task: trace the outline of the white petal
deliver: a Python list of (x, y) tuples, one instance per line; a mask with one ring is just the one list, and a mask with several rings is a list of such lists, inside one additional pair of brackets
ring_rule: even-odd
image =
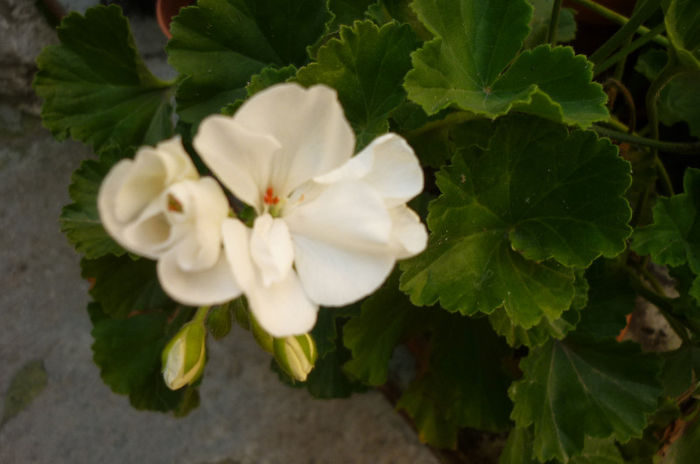
[(164, 254), (158, 261), (157, 270), (160, 283), (166, 293), (176, 301), (184, 305), (199, 306), (221, 304), (238, 297), (241, 293), (241, 289), (232, 275), (230, 266), (222, 250), (215, 265), (205, 270), (190, 272), (183, 270), (178, 263), (178, 247), (174, 247)]
[(280, 149), (280, 143), (268, 133), (251, 131), (232, 118), (220, 115), (212, 115), (203, 120), (193, 141), (193, 145), (207, 165), (217, 176), (239, 199), (261, 211), (262, 207), (262, 201), (265, 191), (270, 185), (270, 173), (274, 153)]
[(271, 135), (282, 147), (274, 156), (269, 186), (275, 188), (275, 193), (281, 197), (285, 197), (297, 187), (316, 176), (327, 172), (341, 165), (353, 155), (355, 141), (354, 134), (344, 115), (343, 110), (337, 99), (335, 91), (327, 87), (319, 85), (306, 89), (296, 84), (287, 83), (273, 86), (255, 95), (240, 107), (234, 117), (235, 121), (253, 133)]
[(427, 231), (419, 216), (412, 210), (404, 205), (400, 205), (390, 210), (392, 221), (392, 248), (397, 259), (404, 259), (415, 255), (421, 252), (426, 248), (428, 236)]
[(246, 295), (250, 308), (261, 327), (274, 337), (280, 338), (293, 335), (299, 335), (311, 331), (315, 324), (318, 310), (318, 306), (309, 300), (303, 289), (295, 272), (289, 272), (286, 278), (267, 287), (257, 285), (247, 290)]
[(161, 197), (151, 202), (143, 211), (137, 219), (128, 223), (121, 233), (121, 243), (128, 249), (138, 254), (155, 260), (174, 244), (181, 239), (186, 232), (183, 228), (174, 227), (169, 220), (166, 210), (166, 196), (162, 195)]
[(195, 179), (199, 176), (189, 157), (182, 147), (179, 136), (162, 142), (154, 148), (145, 146), (139, 149), (135, 156), (129, 173), (123, 180), (120, 188), (116, 191), (115, 202), (115, 217), (122, 222), (133, 220), (149, 203), (157, 198), (168, 186), (185, 179)]
[(251, 310), (263, 329), (275, 337), (281, 337), (305, 333), (311, 330), (315, 323), (318, 306), (308, 299), (299, 282), (299, 278), (294, 271), (288, 272), (284, 279), (265, 287), (259, 274), (256, 270), (250, 254), (250, 243), (251, 229), (247, 227), (237, 219), (227, 219), (222, 226), (222, 233), (227, 257), (234, 275), (246, 295)]
[(420, 193), (423, 188), (423, 173), (419, 162), (412, 149), (403, 138), (395, 134), (389, 133), (376, 139), (358, 154), (339, 168), (324, 175), (313, 178), (317, 182), (327, 184), (346, 179), (361, 179), (376, 189), (385, 200), (388, 206), (393, 206), (404, 203)]
[(306, 293), (312, 301), (324, 306), (342, 306), (356, 301), (372, 293), (382, 284), (389, 274), (395, 263), (394, 255), (387, 245), (384, 251), (371, 252), (354, 249), (348, 249), (304, 237), (294, 237), (295, 253), (295, 267)]
[(250, 241), (251, 229), (245, 226), (240, 220), (231, 218), (226, 218), (221, 226), (222, 236), (225, 252), (233, 274), (244, 292), (253, 287), (256, 281), (256, 270), (250, 254)]
[(358, 181), (343, 181), (328, 186), (312, 198), (290, 206), (283, 211), (283, 218), (287, 224), (294, 240), (298, 235), (330, 244), (335, 244), (346, 249), (369, 250), (383, 250), (389, 244), (391, 229), (391, 219), (381, 197), (367, 185)]
[(359, 181), (344, 181), (328, 185), (317, 197), (292, 208), (283, 216), (292, 235), (295, 254), (295, 267), (304, 288), (311, 300), (321, 305), (343, 305), (360, 299), (378, 288), (390, 272), (395, 260), (390, 244), (392, 222), (382, 198), (366, 184)]
[(283, 220), (274, 218), (267, 213), (256, 218), (250, 241), (250, 250), (253, 261), (256, 265), (261, 275), (263, 285), (268, 286), (285, 278), (291, 270), (294, 257), (292, 241), (287, 226)]
[(184, 233), (183, 244), (179, 246), (178, 259), (179, 266), (184, 270), (189, 271), (203, 270), (213, 266), (219, 257), (221, 246), (221, 224), (227, 216), (229, 211), (228, 201), (223, 191), (217, 182), (212, 177), (205, 177), (196, 181), (184, 181), (172, 186), (167, 193), (180, 204), (181, 212), (168, 210), (167, 214), (171, 223), (178, 227), (188, 229)]

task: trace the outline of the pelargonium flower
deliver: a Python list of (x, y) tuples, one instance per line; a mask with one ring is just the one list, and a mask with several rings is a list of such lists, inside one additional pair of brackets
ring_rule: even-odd
[(308, 332), (314, 326), (319, 305), (340, 306), (354, 302), (376, 290), (384, 281), (398, 259), (414, 255), (426, 247), (427, 234), (417, 215), (404, 204), (422, 190), (423, 180), (421, 168), (410, 146), (396, 134), (388, 134), (377, 139), (353, 158), (355, 139), (334, 91), (321, 85), (306, 89), (294, 84), (279, 84), (257, 94), (241, 106), (233, 117), (214, 115), (202, 121), (193, 143), (200, 156), (222, 183), (237, 197), (254, 208), (258, 214), (251, 229), (233, 217), (222, 223), (224, 247), (234, 276), (247, 298), (253, 314), (262, 327), (276, 338)]
[(159, 280), (164, 290), (175, 300), (188, 305), (208, 305), (226, 302), (240, 295), (241, 291), (234, 279), (222, 248), (221, 225), (230, 210), (226, 196), (216, 180), (210, 177), (200, 178), (189, 157), (182, 147), (179, 136), (153, 146), (140, 148), (134, 158), (121, 160), (113, 167), (103, 181), (98, 194), (98, 209), (102, 223), (106, 230), (119, 244), (132, 253), (158, 260), (157, 268)]

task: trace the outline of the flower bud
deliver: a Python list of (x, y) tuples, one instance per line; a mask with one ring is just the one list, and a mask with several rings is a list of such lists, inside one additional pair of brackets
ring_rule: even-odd
[(274, 350), (273, 345), (275, 339), (267, 332), (262, 328), (252, 314), (248, 312), (248, 320), (250, 329), (257, 343), (266, 351), (274, 355)]
[(194, 319), (183, 326), (175, 336), (171, 339), (162, 352), (163, 378), (169, 389), (176, 390), (193, 383), (201, 377), (205, 365), (206, 351), (205, 347), (206, 333), (204, 323), (206, 310), (203, 317), (199, 317), (203, 309), (209, 310), (201, 307)]
[(295, 379), (302, 382), (306, 380), (308, 375), (314, 367), (317, 356), (317, 352), (315, 343), (312, 337), (308, 333), (302, 335), (279, 338), (275, 338), (273, 344), (274, 354), (277, 361), (281, 368), (288, 374)]

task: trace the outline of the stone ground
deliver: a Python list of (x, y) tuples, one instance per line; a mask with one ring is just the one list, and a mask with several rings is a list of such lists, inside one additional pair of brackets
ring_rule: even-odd
[[(0, 143), (0, 315), (0, 394), (5, 404), (0, 429), (0, 464), (50, 463), (192, 463), (196, 464), (271, 463), (437, 463), (432, 453), (417, 441), (415, 434), (378, 392), (356, 395), (347, 400), (314, 400), (305, 392), (284, 387), (269, 369), (269, 358), (244, 331), (236, 328), (224, 341), (210, 343), (210, 359), (201, 389), (201, 406), (187, 417), (179, 420), (159, 413), (140, 412), (131, 408), (126, 397), (114, 394), (101, 381), (97, 367), (92, 363), (90, 324), (86, 310), (88, 285), (80, 277), (79, 258), (59, 231), (58, 217), (62, 206), (68, 202), (67, 188), (72, 172), (91, 152), (77, 142), (55, 142), (36, 116), (37, 107), (29, 88), (36, 52), (56, 39), (28, 0), (0, 0)], [(134, 33), (150, 65), (163, 77), (169, 73), (161, 51), (163, 40), (151, 18), (137, 18)], [(12, 380), (20, 370), (35, 375), (18, 393), (26, 399), (19, 407), (10, 401), (17, 392), (9, 391)], [(33, 385), (34, 395), (26, 394)]]

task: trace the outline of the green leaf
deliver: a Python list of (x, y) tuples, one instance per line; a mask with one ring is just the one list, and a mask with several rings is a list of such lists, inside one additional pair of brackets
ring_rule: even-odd
[(682, 62), (700, 69), (700, 4), (695, 0), (670, 0), (664, 19), (666, 26), (666, 31), (670, 40)]
[(322, 357), (317, 360), (314, 368), (309, 375), (306, 382), (306, 387), (310, 394), (316, 398), (328, 399), (333, 398), (346, 398), (352, 395), (353, 393), (367, 391), (365, 386), (347, 377), (343, 370), (342, 366), (349, 358), (349, 353), (340, 346), (338, 348), (328, 352)]
[(663, 353), (664, 365), (662, 378), (665, 395), (671, 397), (677, 397), (684, 393), (696, 382), (700, 379), (700, 346), (690, 343), (686, 343), (676, 350)]
[(230, 303), (213, 307), (208, 314), (206, 322), (206, 327), (215, 339), (220, 339), (226, 336), (230, 332), (232, 325), (232, 302)]
[(345, 25), (350, 26), (356, 20), (362, 20), (368, 8), (375, 0), (329, 0), (329, 9), (335, 16), (329, 29), (331, 31), (337, 31), (341, 25)]
[(270, 64), (282, 67), (290, 64), (301, 66), (308, 61), (306, 48), (315, 43), (324, 32), (326, 23), (330, 17), (325, 0), (200, 0), (196, 6), (183, 9), (171, 24), (172, 38), (168, 45), (169, 63), (181, 73), (189, 76), (179, 87), (177, 93), (178, 113), (183, 120), (196, 125), (201, 119), (210, 114), (217, 113), (226, 105), (246, 97), (246, 86), (252, 76)]
[(673, 266), (679, 266), (687, 262), (694, 273), (700, 275), (700, 169), (689, 168), (685, 170), (684, 181), (684, 193), (669, 198), (659, 197), (653, 210), (654, 224), (635, 230), (631, 246), (634, 251), (642, 255), (651, 255), (653, 262)]
[(123, 148), (148, 144), (152, 145), (172, 134), (170, 95), (170, 84), (161, 81), (151, 74), (137, 52), (128, 24), (119, 7), (113, 5), (108, 7), (99, 6), (86, 11), (85, 16), (73, 13), (65, 17), (58, 29), (60, 44), (46, 47), (37, 58), (38, 70), (34, 83), (37, 94), (43, 99), (42, 120), (59, 141), (69, 137), (91, 145), (97, 153), (112, 144)]
[(600, 259), (587, 270), (586, 275), (590, 286), (588, 303), (581, 313), (581, 318), (576, 329), (576, 335), (583, 335), (596, 339), (611, 339), (617, 337), (622, 329), (627, 325), (626, 316), (634, 311), (635, 307), (636, 292), (630, 287), (627, 276), (624, 271), (618, 268), (611, 262)]
[(593, 438), (586, 436), (583, 451), (581, 455), (575, 456), (568, 462), (571, 464), (626, 464), (613, 440)]
[(405, 101), (405, 92), (401, 86), (404, 76), (410, 68), (409, 53), (417, 47), (415, 35), (409, 26), (390, 23), (380, 28), (370, 21), (357, 21), (351, 28), (344, 26), (340, 28), (340, 38), (331, 40), (319, 50), (317, 61), (299, 70), (296, 80), (303, 85), (325, 84), (337, 90), (338, 96), (346, 115), (356, 133), (358, 149), (363, 147), (375, 137), (388, 131), (388, 117), (393, 110)]
[(671, 126), (679, 122), (686, 122), (689, 127), (690, 134), (700, 138), (700, 70), (679, 73), (665, 86), (660, 95), (658, 103), (660, 121), (667, 126)]
[(432, 346), (429, 370), (424, 375), (413, 381), (398, 402), (397, 407), (403, 407), (414, 419), (419, 430), (419, 436), (435, 446), (454, 447), (453, 435), (455, 427), (469, 427), (493, 432), (502, 430), (508, 426), (511, 406), (507, 398), (507, 390), (512, 380), (503, 366), (505, 360), (511, 356), (511, 351), (489, 328), (486, 319), (472, 319), (457, 315), (437, 314), (440, 320), (431, 337)]
[(344, 368), (351, 376), (371, 385), (377, 386), (385, 383), (387, 379), (389, 361), (396, 346), (404, 336), (427, 316), (426, 311), (417, 308), (412, 305), (405, 294), (398, 291), (398, 272), (394, 272), (382, 288), (362, 303), (362, 314), (349, 320), (345, 325), (343, 331), (343, 338), (345, 346), (352, 351), (352, 359), (345, 364)]
[(599, 84), (592, 82), (592, 67), (584, 56), (576, 56), (570, 47), (552, 47), (545, 45), (517, 54), (527, 34), (532, 8), (525, 0), (493, 0), (486, 2), (475, 0), (415, 0), (414, 6), (421, 20), (437, 36), (412, 55), (413, 68), (406, 76), (405, 84), (409, 99), (421, 104), (429, 115), (449, 106), (454, 106), (491, 117), (503, 115), (512, 110), (522, 111), (569, 124), (588, 126), (593, 122), (607, 119), (606, 96)]
[(526, 428), (514, 427), (509, 434), (505, 446), (499, 459), (499, 464), (536, 464), (539, 462), (534, 459), (532, 449), (533, 433), (530, 427)]
[(589, 341), (568, 337), (564, 342), (553, 341), (532, 350), (520, 363), (524, 378), (512, 385), (509, 394), (515, 405), (511, 417), (519, 428), (535, 424), (534, 449), (536, 457), (541, 461), (554, 458), (564, 462), (583, 451), (585, 434), (597, 438), (612, 438), (624, 442), (635, 436), (640, 436), (647, 423), (645, 415), (655, 410), (661, 390), (657, 377), (660, 367), (659, 359), (655, 356), (642, 354), (638, 346), (628, 343), (621, 344), (611, 340), (599, 341)]
[(160, 287), (156, 273), (156, 262), (145, 259), (134, 259), (128, 254), (120, 256), (107, 255), (95, 260), (81, 260), (82, 277), (88, 279), (94, 279), (94, 284), (90, 291), (90, 295), (99, 303), (106, 314), (114, 318), (125, 318), (135, 311), (142, 311), (172, 307), (173, 303)]
[(434, 385), (432, 379), (424, 377), (413, 382), (399, 399), (396, 405), (397, 409), (406, 411), (413, 420), (418, 431), (419, 441), (441, 448), (456, 448), (458, 425), (443, 417), (435, 406), (434, 399), (430, 393)]
[[(94, 361), (99, 366), (102, 379), (116, 393), (129, 395), (131, 405), (137, 409), (164, 411), (178, 410), (183, 400), (192, 401), (185, 393), (186, 389), (174, 391), (169, 390), (163, 380), (161, 372), (161, 353), (169, 339), (181, 325), (176, 322), (169, 325), (167, 315), (163, 312), (156, 311), (119, 320), (102, 317), (95, 323), (92, 332), (94, 340), (92, 347)], [(186, 413), (188, 408), (180, 408), (179, 413)]]
[[(547, 36), (551, 19), (554, 0), (527, 0), (533, 6), (533, 13), (529, 24), (530, 32), (524, 41), (524, 48), (533, 48), (547, 41)], [(556, 38), (555, 42), (567, 42), (572, 41), (575, 37), (576, 31), (575, 12), (569, 8), (561, 8), (560, 12)]]
[(83, 254), (87, 259), (95, 259), (108, 254), (120, 256), (126, 252), (107, 233), (101, 223), (97, 209), (97, 196), (101, 182), (116, 161), (114, 154), (111, 150), (107, 150), (99, 160), (85, 160), (73, 174), (69, 192), (72, 203), (63, 208), (60, 218), (61, 230), (78, 252)]
[[(663, 88), (657, 101), (660, 121), (667, 126), (671, 126), (679, 122), (684, 122), (688, 124), (690, 134), (700, 138), (700, 90), (700, 71), (687, 70), (677, 73)], [(664, 50), (652, 49), (641, 55), (634, 68), (650, 80), (654, 80), (664, 68), (668, 60), (668, 55)]]
[(393, 21), (408, 24), (422, 41), (433, 37), (430, 33), (419, 20), (415, 12), (411, 6), (412, 0), (376, 0), (375, 4), (370, 5), (366, 12), (366, 16), (381, 25)]
[(629, 165), (617, 156), (615, 147), (589, 132), (575, 131), (569, 133), (559, 125), (539, 119), (514, 116), (498, 120), (488, 151), (472, 146), (456, 155), (451, 164), (437, 174), (437, 183), (443, 195), (430, 205), (427, 223), (432, 233), (425, 253), (402, 264), (401, 288), (410, 295), (414, 305), (431, 305), (439, 300), (444, 309), (465, 314), (488, 313), (503, 305), (514, 324), (529, 328), (538, 323), (543, 316), (554, 322), (571, 304), (574, 297), (574, 271), (567, 266), (587, 267), (598, 255), (613, 257), (625, 248), (630, 210), (627, 201), (621, 196), (630, 183)]
[(23, 365), (18, 371), (13, 374), (9, 387), (4, 397), (3, 413), (0, 419), (0, 428), (32, 403), (37, 396), (44, 390), (47, 385), (47, 374), (42, 360), (34, 360)]
[(278, 68), (271, 66), (265, 68), (258, 74), (252, 76), (246, 88), (247, 97), (250, 97), (259, 92), (275, 84), (281, 83), (285, 82), (296, 75), (297, 71), (296, 67), (292, 65), (280, 68)]

